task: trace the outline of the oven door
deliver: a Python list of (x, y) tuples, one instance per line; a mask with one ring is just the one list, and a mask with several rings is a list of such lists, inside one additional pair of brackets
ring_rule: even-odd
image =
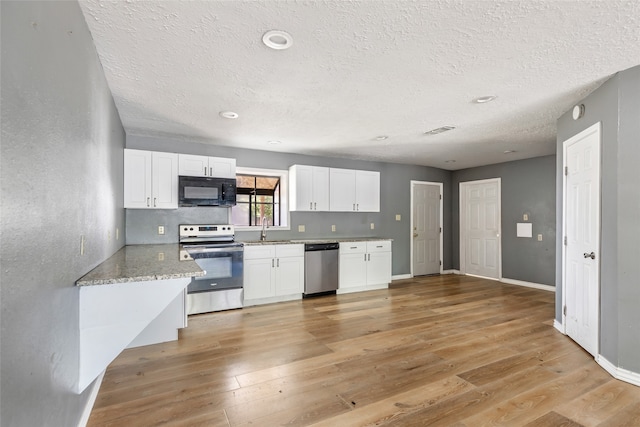
[(210, 246), (206, 245), (191, 245), (184, 247), (200, 268), (206, 272), (205, 276), (199, 277), (194, 277), (192, 281), (187, 288), (188, 293), (212, 292), (233, 289), (241, 289), (243, 286), (243, 249), (242, 245), (225, 246), (225, 245)]

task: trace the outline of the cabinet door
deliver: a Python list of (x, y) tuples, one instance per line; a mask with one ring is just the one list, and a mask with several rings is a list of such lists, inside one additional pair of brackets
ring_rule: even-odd
[(152, 189), (152, 153), (149, 151), (126, 149), (124, 151), (124, 208), (147, 208), (151, 206)]
[(268, 259), (256, 259), (244, 260), (244, 299), (247, 300), (271, 297), (275, 295), (274, 280), (274, 272), (275, 260), (272, 258)]
[(214, 177), (236, 179), (236, 159), (213, 157), (209, 157), (209, 176)]
[(299, 257), (292, 257), (276, 258), (276, 265), (275, 294), (279, 296), (297, 294), (302, 294), (304, 290), (304, 256)]
[(350, 212), (355, 211), (355, 170), (340, 169), (330, 168), (330, 189), (329, 193), (330, 197), (330, 211), (346, 211)]
[(313, 167), (312, 173), (313, 175), (313, 211), (329, 211), (329, 191), (330, 183), (329, 168), (321, 167)]
[(356, 211), (367, 212), (380, 212), (380, 173), (376, 171), (356, 171), (355, 177), (356, 195)]
[(367, 254), (367, 285), (387, 284), (391, 282), (391, 252), (375, 252)]
[(290, 188), (289, 190), (290, 210), (295, 211), (311, 211), (313, 208), (313, 166), (298, 165), (290, 166), (289, 173)]
[(366, 285), (367, 265), (365, 258), (368, 255), (364, 253), (346, 253), (340, 255), (339, 262), (339, 288), (343, 289), (355, 287), (363, 287)]
[(152, 207), (163, 209), (178, 209), (178, 155), (174, 153), (152, 152)]
[(209, 172), (209, 158), (206, 156), (179, 154), (178, 158), (179, 164), (179, 175), (184, 176), (208, 176)]

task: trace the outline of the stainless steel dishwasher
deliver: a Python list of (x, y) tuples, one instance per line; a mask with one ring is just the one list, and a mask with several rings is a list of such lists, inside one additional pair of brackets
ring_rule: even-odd
[(305, 244), (305, 278), (304, 297), (323, 294), (334, 293), (338, 288), (338, 271), (339, 249), (339, 243), (333, 242), (331, 243), (309, 243)]

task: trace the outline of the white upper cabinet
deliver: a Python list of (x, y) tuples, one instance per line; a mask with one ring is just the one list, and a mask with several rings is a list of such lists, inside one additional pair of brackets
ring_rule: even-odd
[(124, 208), (153, 209), (177, 209), (178, 205), (178, 155), (174, 153), (155, 152), (140, 150), (124, 149)]
[(380, 173), (376, 171), (366, 171), (330, 168), (330, 211), (353, 212), (380, 212)]
[(204, 156), (197, 155), (179, 154), (179, 175), (184, 176), (216, 177), (223, 178), (236, 178), (236, 159)]
[(312, 166), (298, 165), (292, 165), (289, 170), (289, 179), (290, 211), (329, 211), (329, 168)]

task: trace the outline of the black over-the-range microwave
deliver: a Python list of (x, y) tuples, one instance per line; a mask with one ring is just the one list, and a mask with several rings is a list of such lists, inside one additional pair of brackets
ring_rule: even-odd
[(229, 178), (214, 178), (187, 176), (179, 176), (179, 206), (183, 207), (204, 206), (236, 206), (236, 180)]

